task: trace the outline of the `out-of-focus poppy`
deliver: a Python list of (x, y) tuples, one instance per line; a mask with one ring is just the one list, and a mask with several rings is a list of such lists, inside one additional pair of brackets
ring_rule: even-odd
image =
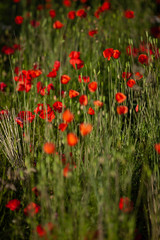
[(122, 212), (127, 213), (128, 213), (132, 212), (133, 208), (133, 202), (127, 197), (123, 197), (121, 198), (120, 199), (119, 204), (119, 208)]
[(130, 72), (123, 72), (122, 74), (122, 78), (125, 80), (130, 78), (132, 75), (132, 73)]
[(3, 82), (0, 82), (0, 91), (4, 92), (6, 87), (8, 86)]
[(43, 237), (47, 235), (47, 233), (45, 229), (43, 228), (41, 224), (39, 224), (36, 228), (37, 233), (39, 237)]
[(139, 110), (139, 105), (137, 104), (135, 108), (135, 111), (138, 112)]
[(135, 75), (135, 79), (138, 80), (139, 80), (143, 78), (143, 75), (138, 72), (136, 72)]
[(96, 107), (102, 107), (103, 106), (103, 102), (102, 102), (98, 100), (97, 100), (93, 102)]
[(21, 16), (16, 16), (15, 18), (15, 22), (17, 25), (21, 25), (23, 22), (23, 17)]
[(65, 131), (68, 125), (65, 123), (60, 123), (58, 129), (62, 131), (62, 132)]
[(67, 84), (70, 80), (71, 78), (67, 75), (62, 75), (61, 78), (61, 83), (63, 84)]
[(81, 79), (81, 75), (78, 76), (78, 80), (81, 84), (83, 78), (84, 83), (89, 83), (90, 81), (90, 77), (88, 76), (82, 76), (82, 77)]
[(138, 60), (141, 64), (148, 64), (148, 56), (144, 54), (140, 54), (142, 55), (139, 55)]
[(34, 187), (33, 186), (32, 191), (35, 195), (37, 197), (41, 195), (40, 191), (36, 188), (38, 187)]
[(132, 88), (136, 83), (134, 79), (131, 79), (127, 81), (127, 83), (128, 87)]
[(81, 95), (79, 99), (80, 104), (86, 106), (88, 103), (88, 99), (86, 95)]
[(89, 91), (91, 92), (95, 92), (97, 88), (98, 85), (97, 82), (92, 82), (88, 84)]
[(156, 145), (154, 146), (157, 153), (160, 154), (160, 143), (156, 143), (158, 144), (154, 144)]
[(54, 110), (59, 112), (60, 113), (61, 113), (63, 108), (65, 108), (65, 106), (61, 103), (63, 102), (57, 101), (53, 104), (53, 108)]
[(31, 216), (32, 217), (40, 211), (40, 206), (33, 202), (32, 202), (28, 204), (26, 208), (24, 208), (24, 214), (27, 216)]
[(54, 78), (57, 76), (57, 73), (55, 69), (52, 69), (51, 73), (50, 71), (49, 74), (48, 73), (47, 77)]
[(71, 5), (71, 1), (69, 0), (63, 0), (63, 5), (67, 7), (70, 7)]
[(55, 10), (51, 9), (50, 8), (49, 14), (51, 18), (53, 18), (57, 15), (56, 14)]
[(10, 55), (14, 53), (16, 51), (11, 47), (3, 46), (1, 51), (3, 51), (1, 52), (7, 55)]
[(98, 30), (90, 30), (88, 33), (89, 36), (94, 37), (94, 34), (95, 36), (98, 32)]
[(47, 104), (47, 108), (42, 104), (37, 104), (37, 107), (34, 111), (35, 113), (39, 115), (40, 118), (45, 119), (49, 122), (52, 122), (53, 119), (55, 119), (55, 114), (53, 110), (52, 109), (49, 104)]
[(83, 9), (79, 9), (78, 11), (77, 9), (76, 16), (77, 16), (81, 18), (85, 18), (87, 15), (86, 11)]
[(106, 57), (109, 62), (112, 56), (113, 56), (114, 50), (113, 48), (107, 48), (109, 49), (105, 49), (103, 52), (103, 55), (105, 59)]
[(19, 210), (20, 206), (20, 201), (17, 199), (13, 199), (9, 201), (5, 206), (11, 210), (12, 211)]
[(40, 23), (40, 22), (35, 20), (31, 20), (30, 23), (31, 26), (35, 28), (39, 27)]
[(69, 97), (72, 98), (77, 97), (79, 94), (80, 93), (76, 91), (71, 89), (70, 91), (69, 89)]
[(124, 16), (129, 19), (134, 18), (134, 11), (130, 10), (126, 10), (124, 13)]
[(93, 128), (91, 124), (87, 123), (84, 123), (80, 124), (80, 132), (82, 136), (84, 136), (88, 134), (92, 131)]
[(113, 58), (118, 59), (120, 56), (121, 52), (118, 50), (114, 50), (113, 53)]
[(53, 28), (56, 29), (61, 29), (64, 25), (58, 20), (53, 23)]
[(60, 61), (56, 60), (54, 63), (54, 67), (53, 70), (58, 71), (60, 67)]
[(74, 11), (70, 11), (67, 16), (68, 16), (68, 18), (72, 20), (75, 19), (76, 15), (76, 12)]
[(91, 107), (89, 107), (88, 112), (88, 114), (93, 115), (95, 114), (94, 108), (93, 110)]
[(78, 142), (78, 138), (76, 134), (72, 133), (68, 133), (67, 138), (67, 142), (69, 146), (75, 146)]
[(69, 123), (73, 121), (74, 117), (74, 116), (69, 109), (66, 109), (63, 114), (62, 117), (62, 118), (65, 123)]
[(110, 9), (111, 5), (109, 1), (105, 1), (102, 5), (101, 7), (102, 11), (106, 11)]
[(117, 106), (117, 113), (120, 115), (128, 113), (128, 107), (126, 106)]
[(123, 93), (119, 92), (118, 92), (115, 97), (117, 102), (120, 103), (124, 102), (126, 99), (126, 97)]
[(48, 142), (44, 144), (43, 147), (44, 152), (48, 154), (53, 154), (55, 151), (55, 145), (52, 143)]

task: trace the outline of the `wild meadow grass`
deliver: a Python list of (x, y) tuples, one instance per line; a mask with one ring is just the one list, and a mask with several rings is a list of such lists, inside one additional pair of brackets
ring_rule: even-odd
[[(0, 203), (0, 239), (35, 239), (84, 240), (160, 240), (160, 201), (159, 153), (160, 133), (160, 103), (159, 44), (158, 39), (150, 35), (151, 19), (155, 5), (152, 1), (133, 1), (111, 1), (107, 10), (99, 9), (99, 19), (94, 14), (97, 9), (104, 4), (97, 1), (82, 3), (84, 1), (71, 1), (71, 6), (66, 7), (68, 1), (58, 2), (48, 1), (40, 3), (21, 0), (17, 3), (12, 3), (12, 13), (14, 17), (23, 16), (22, 24), (16, 24), (13, 20), (10, 30), (6, 29), (2, 43), (2, 52), (0, 56), (0, 63), (1, 81), (7, 85), (0, 93), (1, 100), (0, 107)], [(70, 55), (72, 51), (80, 53), (79, 58), (85, 65), (79, 69), (70, 64)], [(104, 51), (111, 48), (120, 51), (120, 57), (108, 59), (105, 55)], [(68, 18), (68, 12), (72, 10), (77, 14), (78, 9), (83, 9), (88, 15), (84, 17), (75, 16), (73, 20)], [(52, 70), (57, 59), (60, 63), (56, 78), (46, 77)], [(90, 81), (98, 84), (97, 89), (90, 91), (89, 84), (83, 80), (83, 76), (90, 76)], [(68, 123), (63, 114), (68, 108), (75, 118)], [(92, 129), (83, 135), (80, 127), (82, 123), (88, 123)], [(122, 93), (126, 96), (125, 100), (119, 103), (116, 99), (116, 93)], [(58, 19), (64, 26), (59, 29), (53, 28), (53, 24)], [(64, 74), (70, 77), (68, 84), (63, 84), (61, 78)], [(143, 63), (138, 59), (141, 54), (146, 55), (149, 61)], [(125, 10), (132, 10), (134, 14), (131, 18), (125, 17)], [(78, 96), (71, 98), (69, 93), (71, 89), (79, 92)], [(81, 95), (86, 95), (89, 103), (83, 104), (80, 100)], [(69, 133), (75, 133), (77, 143), (73, 138), (69, 141), (67, 137)], [(63, 132), (59, 128), (60, 123), (67, 123), (67, 128)], [(118, 111), (118, 106), (126, 106), (126, 113)], [(50, 9), (55, 10), (56, 16), (52, 19), (49, 13)], [(135, 86), (128, 86), (128, 79), (135, 80)], [(54, 87), (47, 95), (47, 87), (51, 82)], [(20, 49), (12, 52), (14, 43), (20, 45)], [(96, 34), (92, 37), (87, 33), (91, 30), (97, 30)], [(31, 20), (39, 21), (39, 26), (31, 25)], [(56, 101), (62, 102), (62, 106), (52, 107)], [(131, 77), (121, 76), (124, 72), (132, 73)], [(94, 115), (87, 114), (90, 107), (95, 111)], [(33, 74), (40, 72), (39, 76), (30, 78), (31, 74), (30, 69)], [(8, 53), (3, 49), (4, 45), (11, 48)], [(102, 103), (98, 108), (95, 104), (96, 99)], [(51, 121), (49, 117), (50, 111), (55, 116)], [(46, 113), (47, 103), (52, 108)], [(126, 49), (129, 45), (132, 50), (130, 54)], [(39, 108), (36, 113), (37, 104), (43, 104)], [(143, 76), (137, 79), (136, 72)], [(43, 86), (38, 90), (38, 81)], [(25, 115), (26, 111), (30, 111), (30, 115)], [(18, 66), (18, 73), (14, 70)], [(81, 77), (82, 81), (77, 81)]]

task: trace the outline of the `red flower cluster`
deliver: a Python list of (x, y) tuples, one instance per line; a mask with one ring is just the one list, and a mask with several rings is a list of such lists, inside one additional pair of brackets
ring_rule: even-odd
[(48, 103), (45, 107), (44, 104), (37, 104), (37, 108), (33, 111), (37, 114), (38, 114), (41, 119), (45, 119), (49, 122), (52, 122), (53, 119), (55, 119), (55, 114), (53, 110)]
[(110, 10), (111, 6), (110, 2), (109, 1), (105, 1), (95, 12), (94, 14), (96, 18), (99, 18), (101, 13), (106, 11)]
[(39, 69), (40, 70), (36, 70), (30, 69), (32, 70), (22, 70), (19, 74), (19, 75), (14, 77), (14, 79), (17, 83), (18, 82), (16, 90), (18, 91), (22, 91), (29, 92), (31, 89), (31, 87), (33, 79), (39, 77), (42, 73), (43, 72)]
[(112, 48), (107, 48), (109, 49), (105, 49), (103, 52), (103, 55), (105, 59), (106, 57), (109, 62), (111, 58), (113, 55), (113, 58), (118, 59), (120, 56), (121, 52), (119, 50), (115, 50)]
[(70, 63), (74, 68), (75, 69), (79, 69), (83, 68), (84, 64), (84, 63), (80, 58), (80, 52), (72, 51), (69, 55), (70, 59)]

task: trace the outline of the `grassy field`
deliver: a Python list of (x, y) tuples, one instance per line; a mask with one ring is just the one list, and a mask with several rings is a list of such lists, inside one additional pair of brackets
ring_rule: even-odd
[(9, 6), (5, 1), (0, 4), (0, 8), (2, 19), (0, 44), (1, 48), (0, 61), (0, 71), (1, 75), (0, 86), (0, 202), (0, 239), (15, 240), (27, 239), (72, 240), (160, 240), (160, 172), (159, 168), (160, 152), (160, 56), (159, 43), (160, 31), (158, 27), (160, 21), (158, 16), (154, 16), (156, 9), (156, 2), (147, 0), (125, 1), (73, 1), (40, 1), (10, 0)]

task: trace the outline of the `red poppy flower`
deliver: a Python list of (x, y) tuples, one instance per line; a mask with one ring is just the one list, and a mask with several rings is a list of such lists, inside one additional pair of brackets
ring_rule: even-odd
[(81, 18), (85, 18), (87, 15), (87, 14), (84, 9), (79, 9), (76, 13), (77, 16)]
[(28, 122), (32, 123), (35, 117), (36, 116), (31, 113), (33, 112), (27, 111), (21, 111), (19, 112), (17, 117), (24, 122)]
[(8, 116), (8, 110), (1, 110), (0, 113), (0, 120), (1, 120)]
[(57, 71), (59, 70), (60, 66), (60, 61), (56, 60), (54, 63), (54, 70)]
[(113, 58), (118, 59), (120, 56), (121, 52), (118, 50), (114, 50), (113, 53)]
[(56, 29), (60, 29), (64, 26), (61, 22), (57, 20), (54, 24), (53, 22), (53, 28)]
[(154, 144), (156, 145), (154, 146), (157, 153), (160, 154), (160, 143), (156, 143), (158, 144)]
[(58, 129), (62, 131), (62, 132), (65, 131), (68, 125), (65, 123), (60, 123)]
[(88, 33), (89, 36), (94, 37), (94, 34), (95, 36), (98, 32), (98, 30), (90, 30)]
[(78, 69), (78, 70), (84, 67), (84, 63), (80, 58), (78, 59), (70, 59), (70, 64), (75, 68), (73, 69)]
[(7, 55), (10, 55), (14, 53), (16, 51), (11, 47), (3, 46), (1, 51), (3, 51), (1, 52)]
[(51, 69), (53, 70), (47, 75), (47, 77), (54, 78), (57, 76), (57, 73), (55, 69)]
[(49, 104), (47, 104), (47, 108), (43, 106), (45, 105), (42, 104), (37, 104), (37, 107), (34, 111), (35, 113), (39, 115), (39, 117), (43, 119), (47, 119), (48, 122), (52, 122), (53, 119), (55, 119), (55, 115), (53, 110), (52, 109)]
[(95, 92), (97, 88), (98, 85), (97, 82), (92, 82), (88, 84), (89, 91), (91, 92)]
[(127, 213), (128, 213), (132, 212), (133, 208), (133, 202), (127, 197), (123, 197), (121, 198), (120, 199), (119, 204), (119, 208), (122, 212)]
[(63, 0), (63, 5), (67, 7), (70, 7), (71, 5), (71, 1), (69, 0)]
[(0, 82), (0, 91), (4, 92), (6, 87), (8, 86), (3, 82)]
[(39, 224), (36, 228), (37, 233), (39, 237), (43, 237), (46, 236), (47, 233), (46, 230), (42, 227), (43, 226)]
[(48, 95), (50, 94), (50, 90), (54, 90), (54, 87), (52, 83), (50, 83), (50, 85), (49, 83), (47, 87)]
[(128, 10), (127, 9), (124, 13), (124, 16), (129, 19), (134, 18), (134, 11)]
[(103, 52), (104, 59), (105, 58), (109, 59), (107, 60), (109, 61), (113, 55), (114, 51), (114, 49), (112, 48), (108, 48), (107, 50), (106, 48)]
[(35, 28), (37, 28), (40, 24), (40, 22), (35, 20), (31, 20), (30, 23), (31, 26)]
[(122, 78), (125, 80), (130, 78), (132, 75), (132, 73), (128, 72), (123, 72), (122, 74)]
[(87, 123), (83, 123), (81, 124), (80, 125), (80, 132), (82, 136), (85, 136), (91, 132), (93, 128), (91, 124)]
[(69, 55), (70, 58), (73, 59), (78, 59), (80, 56), (80, 52), (75, 51), (71, 51), (71, 53)]
[(53, 18), (57, 15), (56, 14), (55, 10), (51, 9), (49, 12), (51, 18)]
[(12, 211), (18, 210), (20, 207), (20, 201), (16, 199), (13, 199), (9, 201), (5, 206), (11, 210)]
[(135, 73), (135, 79), (137, 80), (141, 80), (139, 79), (143, 78), (143, 75), (138, 72)]
[(117, 109), (117, 113), (120, 115), (128, 113), (128, 107), (124, 106), (118, 106)]
[(101, 7), (102, 11), (106, 11), (110, 9), (111, 5), (110, 2), (107, 1), (103, 3)]
[(94, 108), (93, 110), (91, 107), (88, 109), (88, 114), (93, 115), (95, 114)]
[(119, 92), (118, 92), (115, 97), (117, 102), (120, 103), (124, 102), (126, 99), (126, 97), (123, 93)]
[(19, 3), (21, 1), (19, 0), (13, 0), (14, 3)]
[(18, 117), (16, 117), (15, 120), (18, 125), (22, 128), (23, 128), (24, 124), (22, 119)]
[(57, 101), (53, 104), (53, 108), (54, 110), (59, 112), (60, 113), (61, 113), (63, 108), (65, 108), (65, 106), (61, 103), (63, 102)]
[(137, 57), (138, 53), (139, 53), (139, 49), (134, 47), (130, 45), (128, 47), (127, 45), (126, 51), (127, 55), (135, 57)]
[(131, 79), (127, 81), (127, 83), (128, 87), (132, 88), (136, 83), (134, 79)]
[(67, 84), (70, 80), (71, 78), (67, 75), (62, 75), (61, 78), (61, 83), (63, 84)]
[(48, 142), (44, 144), (43, 149), (45, 153), (49, 154), (53, 154), (55, 151), (55, 145), (52, 143)]
[(90, 81), (90, 77), (88, 76), (83, 76), (81, 79), (81, 75), (79, 75), (78, 80), (81, 84), (83, 78), (84, 83), (89, 83)]
[(73, 122), (74, 116), (70, 111), (68, 108), (67, 110), (65, 110), (62, 116), (63, 121), (67, 123), (70, 123), (72, 120)]
[(70, 171), (69, 164), (68, 162), (67, 165), (64, 167), (63, 171), (63, 175), (64, 177), (68, 177), (68, 172)]
[(103, 102), (102, 102), (98, 100), (97, 100), (93, 102), (96, 107), (102, 107), (103, 106)]
[(142, 55), (139, 55), (138, 60), (141, 64), (148, 64), (148, 56), (144, 54), (140, 54)]
[(69, 97), (72, 98), (77, 97), (79, 94), (80, 93), (76, 91), (71, 89), (70, 91), (69, 89)]
[(33, 202), (29, 203), (31, 204), (28, 204), (26, 208), (24, 208), (24, 214), (27, 216), (31, 216), (32, 217), (40, 211), (40, 206)]
[(135, 111), (138, 112), (139, 110), (139, 105), (137, 104), (135, 108)]
[(72, 20), (75, 19), (76, 15), (76, 12), (74, 11), (70, 11), (68, 14), (68, 18)]
[(79, 99), (80, 104), (86, 106), (88, 103), (88, 99), (86, 95), (81, 95)]
[(23, 17), (21, 16), (16, 16), (15, 19), (15, 23), (19, 25), (21, 25), (23, 22)]
[(77, 135), (73, 133), (69, 133), (67, 136), (67, 142), (69, 146), (74, 146), (78, 143), (78, 139)]

